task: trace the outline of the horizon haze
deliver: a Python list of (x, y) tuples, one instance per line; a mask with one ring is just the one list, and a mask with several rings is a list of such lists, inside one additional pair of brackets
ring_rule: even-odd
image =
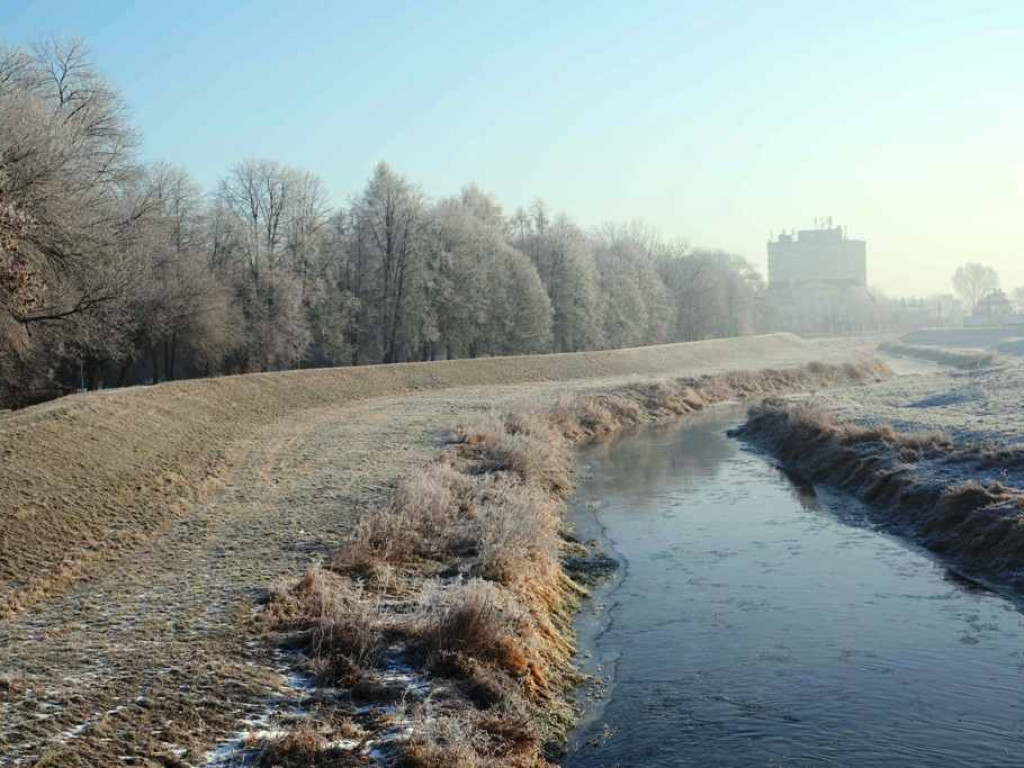
[(518, 3), (513, 11), (434, 2), (416, 8), (253, 2), (244, 9), (190, 1), (163, 7), (103, 0), (69, 4), (56, 18), (50, 6), (32, 1), (7, 9), (0, 40), (20, 46), (52, 36), (81, 36), (94, 62), (124, 93), (142, 137), (144, 158), (183, 164), (208, 191), (240, 159), (263, 156), (310, 169), (324, 178), (337, 205), (356, 193), (377, 162), (384, 159), (438, 198), (472, 181), (496, 195), (509, 212), (538, 196), (586, 226), (642, 218), (668, 236), (741, 254), (764, 273), (767, 241), (783, 229), (808, 229), (816, 217), (829, 216), (867, 244), (869, 282), (893, 296), (949, 293), (956, 266), (971, 261), (993, 265), (1007, 290), (1024, 284), (1024, 216), (1020, 216), (1024, 111), (1019, 73), (1024, 62), (1024, 5), (994, 2), (981, 9), (948, 2), (830, 8), (804, 1), (771, 8), (753, 2), (562, 5)]

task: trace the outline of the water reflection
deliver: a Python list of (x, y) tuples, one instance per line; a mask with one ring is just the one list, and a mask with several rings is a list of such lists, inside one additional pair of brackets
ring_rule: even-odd
[[(671, 482), (673, 486), (692, 487), (699, 482), (713, 481), (722, 466), (736, 454), (738, 445), (725, 437), (722, 419), (737, 420), (745, 413), (741, 406), (726, 406), (713, 415), (701, 414), (688, 421), (676, 421), (646, 429), (639, 433), (625, 434), (616, 439), (588, 446), (584, 451), (585, 458), (596, 471), (587, 480), (587, 491), (592, 495), (600, 495), (604, 490), (648, 496), (650, 491)], [(720, 434), (710, 434), (699, 426), (713, 423), (712, 431)]]

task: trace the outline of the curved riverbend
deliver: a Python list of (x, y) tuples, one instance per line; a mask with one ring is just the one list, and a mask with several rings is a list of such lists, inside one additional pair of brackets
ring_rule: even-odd
[(667, 428), (650, 429), (614, 443), (585, 448), (580, 454), (581, 480), (572, 513), (583, 536), (600, 536), (624, 564), (619, 579), (600, 593), (578, 624), (583, 648), (608, 677), (607, 697), (573, 735), (569, 767), (628, 766), (1007, 766), (1020, 764), (1024, 741), (1024, 617), (1015, 601), (960, 579), (923, 551), (872, 529), (858, 503), (791, 482), (764, 457), (723, 434), (743, 419), (743, 410), (727, 406)]

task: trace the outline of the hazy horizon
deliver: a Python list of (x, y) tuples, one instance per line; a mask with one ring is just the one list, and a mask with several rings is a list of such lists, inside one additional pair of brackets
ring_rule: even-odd
[(159, 8), (108, 1), (73, 5), (55, 17), (51, 7), (33, 1), (7, 11), (0, 40), (18, 45), (49, 36), (82, 36), (96, 64), (125, 94), (142, 137), (145, 158), (182, 164), (208, 189), (239, 159), (266, 156), (320, 173), (338, 204), (360, 188), (378, 160), (386, 160), (437, 198), (473, 181), (496, 195), (509, 211), (539, 196), (586, 226), (643, 217), (668, 236), (739, 253), (764, 271), (766, 240), (783, 229), (810, 228), (815, 217), (828, 216), (868, 243), (868, 282), (895, 296), (949, 292), (954, 268), (970, 260), (995, 266), (1006, 289), (1024, 284), (1024, 218), (1021, 214), (1023, 103), (1024, 7), (1008, 3), (974, 11), (953, 3), (903, 3), (900, 8), (827, 9), (801, 2), (770, 9), (754, 3), (557, 6), (521, 2), (513, 11), (436, 4), (413, 9), (251, 3), (243, 10), (189, 2)]

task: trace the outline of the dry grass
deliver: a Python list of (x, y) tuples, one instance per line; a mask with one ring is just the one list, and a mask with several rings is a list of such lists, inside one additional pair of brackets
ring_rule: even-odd
[(585, 590), (568, 576), (562, 565), (571, 548), (563, 534), (565, 501), (572, 490), (572, 443), (600, 439), (657, 418), (691, 413), (713, 403), (774, 393), (804, 391), (838, 383), (856, 384), (887, 374), (885, 366), (867, 362), (859, 366), (814, 365), (798, 369), (733, 374), (622, 387), (612, 391), (565, 398), (548, 410), (485, 416), (455, 429), (449, 446), (431, 465), (400, 480), (388, 505), (368, 514), (336, 552), (328, 567), (315, 566), (291, 587), (276, 590), (266, 613), (269, 629), (305, 655), (306, 662), (323, 680), (366, 688), (397, 658), (419, 670), (432, 692), (407, 715), (414, 735), (400, 744), (401, 760), (408, 766), (546, 766), (545, 745), (561, 740), (575, 717), (567, 695), (579, 678), (573, 667), (572, 611)]
[(260, 768), (354, 768), (372, 765), (370, 760), (361, 750), (342, 748), (332, 743), (328, 730), (321, 724), (314, 722), (306, 722), (288, 730), (283, 736), (262, 739), (256, 746), (258, 750), (255, 764)]
[(636, 375), (664, 375), (674, 371), (727, 367), (745, 360), (796, 358), (808, 355), (807, 343), (790, 334), (658, 346), (616, 351), (286, 372), (178, 382), (72, 396), (0, 416), (0, 619), (72, 587), (77, 581), (109, 571), (120, 559), (160, 534), (215, 488), (214, 481), (226, 472), (241, 446), (265, 428), (305, 412), (371, 398), (426, 390)]
[(362, 669), (376, 666), (381, 658), (392, 619), (384, 609), (380, 596), (369, 593), (360, 582), (346, 579), (315, 564), (291, 588), (275, 588), (267, 613), (267, 619), (277, 630), (288, 634), (290, 646), (303, 652), (310, 663), (310, 668), (323, 682), (353, 685)]
[(514, 674), (523, 674), (525, 665), (520, 659), (521, 653), (510, 660), (516, 636), (521, 636), (525, 613), (515, 600), (493, 583), (475, 579), (468, 582), (445, 586), (435, 582), (429, 583), (420, 599), (419, 624), (415, 632), (427, 653), (436, 656), (451, 654), (461, 655), (477, 661), (493, 661)]
[(898, 432), (889, 425), (862, 425), (842, 422), (832, 415), (812, 406), (775, 399), (769, 399), (750, 410), (749, 430), (770, 439), (772, 433), (784, 437), (795, 446), (816, 446), (825, 443), (848, 447), (864, 446), (877, 443), (896, 451), (907, 450), (949, 454), (953, 448), (953, 442), (947, 433), (938, 430), (925, 432)]
[(879, 345), (879, 350), (900, 356), (916, 358), (966, 370), (974, 370), (991, 366), (996, 362), (997, 356), (993, 353), (977, 350), (962, 349), (952, 350), (937, 347), (919, 346), (894, 342), (887, 342)]

